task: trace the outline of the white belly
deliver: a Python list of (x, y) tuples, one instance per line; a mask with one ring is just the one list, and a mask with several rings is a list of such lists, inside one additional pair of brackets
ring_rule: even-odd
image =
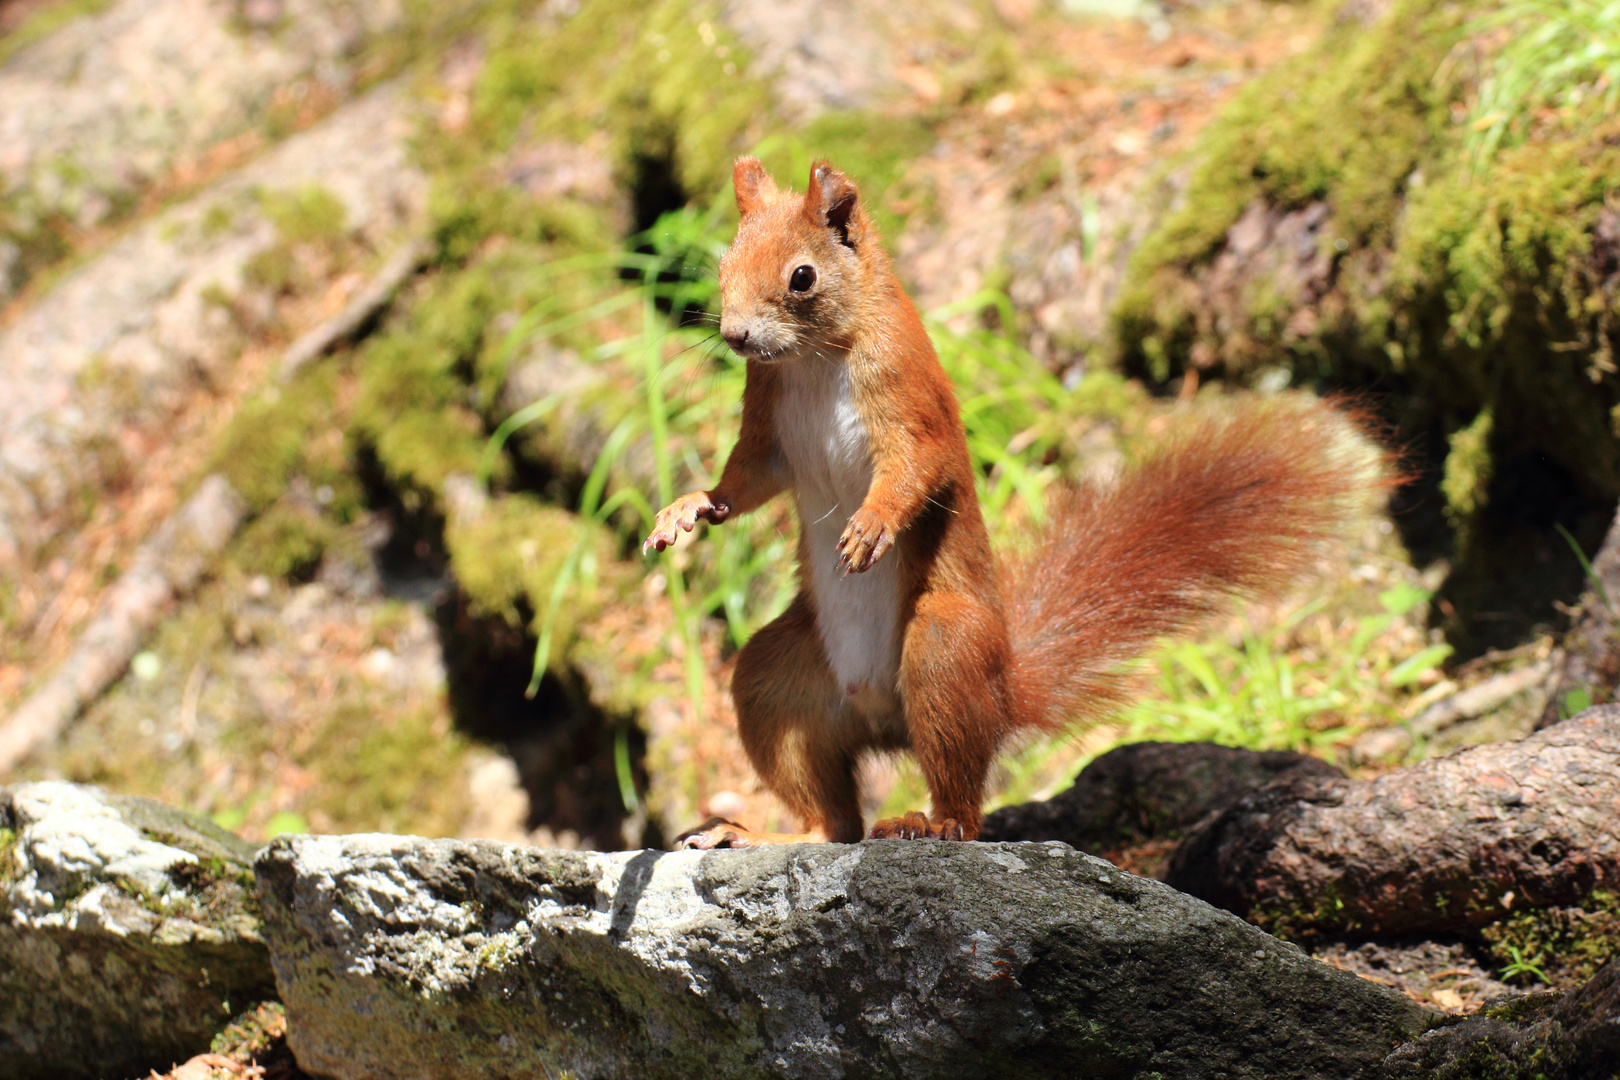
[(898, 686), (900, 590), (898, 551), (893, 550), (865, 573), (839, 576), (837, 541), (870, 488), (873, 472), (867, 432), (851, 401), (847, 369), (842, 361), (811, 355), (785, 361), (777, 417), (777, 432), (792, 475), (806, 548), (806, 571), (816, 603), (818, 627), (828, 662), (846, 694), (855, 695), (864, 689), (877, 692), (879, 698), (891, 698)]

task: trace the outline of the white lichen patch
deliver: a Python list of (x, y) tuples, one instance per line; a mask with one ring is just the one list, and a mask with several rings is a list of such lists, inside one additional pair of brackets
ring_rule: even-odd
[(16, 866), (11, 868), (4, 889), (14, 924), (59, 927), (121, 935), (136, 932), (152, 934), (162, 928), (167, 936), (192, 936), (196, 931), (165, 925), (166, 913), (187, 911), (194, 902), (169, 873), (174, 866), (199, 862), (193, 853), (145, 837), (95, 790), (60, 782), (41, 782), (12, 789), (11, 803), (16, 832)]
[(1000, 865), (1012, 873), (1026, 872), (1030, 868), (1026, 862), (1009, 852), (1001, 851), (989, 851), (985, 856), (987, 861)]

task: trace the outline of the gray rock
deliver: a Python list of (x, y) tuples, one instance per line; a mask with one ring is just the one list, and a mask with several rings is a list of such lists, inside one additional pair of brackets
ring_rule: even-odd
[(1396, 1043), (1425, 1026), (1427, 1014), (1400, 994), (1311, 960), (1299, 950), (1194, 899), (1058, 844), (871, 843), (710, 852), (587, 853), (374, 835), (281, 838), (264, 849), (257, 864), (261, 903), (293, 1049), (303, 1069), (335, 1077), (991, 1077), (1350, 1077), (1378, 1064)]
[(273, 994), (267, 951), (260, 936), (250, 863), (254, 848), (203, 820), (150, 801), (56, 781), (0, 787), (0, 1079), (131, 1074), (181, 1061), (207, 1048), (211, 1035), (245, 1005)]

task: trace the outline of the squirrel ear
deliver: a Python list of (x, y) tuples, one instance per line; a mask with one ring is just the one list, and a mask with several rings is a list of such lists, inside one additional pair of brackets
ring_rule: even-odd
[(742, 216), (746, 217), (763, 206), (768, 199), (777, 192), (776, 185), (758, 158), (749, 156), (737, 159), (734, 166), (733, 179), (738, 208)]
[(864, 218), (858, 214), (859, 204), (858, 189), (846, 176), (824, 160), (812, 166), (805, 202), (806, 212), (819, 226), (832, 229), (837, 232), (841, 243), (853, 249), (862, 240), (860, 224)]

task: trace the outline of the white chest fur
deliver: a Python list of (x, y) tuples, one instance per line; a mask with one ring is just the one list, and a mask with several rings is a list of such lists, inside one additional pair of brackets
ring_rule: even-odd
[(818, 624), (825, 653), (836, 677), (847, 695), (876, 690), (878, 698), (892, 697), (898, 681), (900, 584), (898, 571), (899, 551), (893, 550), (867, 572), (840, 577), (836, 544), (850, 517), (864, 500), (874, 475), (868, 433), (853, 404), (848, 370), (842, 359), (811, 355), (785, 361), (776, 419), (778, 436), (792, 476), (807, 552), (806, 570), (816, 601)]

